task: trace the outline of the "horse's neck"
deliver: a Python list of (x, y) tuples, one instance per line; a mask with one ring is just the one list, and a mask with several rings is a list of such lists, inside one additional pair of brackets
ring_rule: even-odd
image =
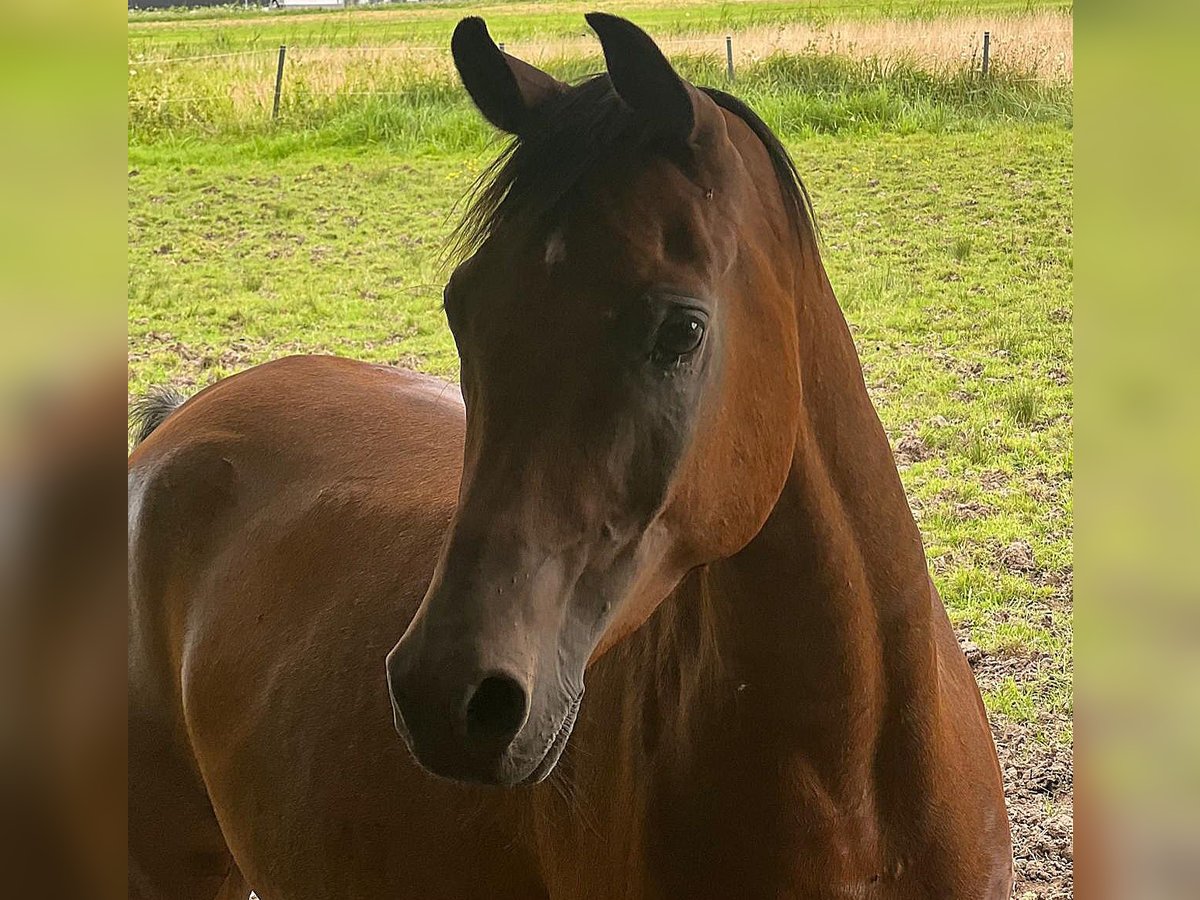
[(808, 295), (814, 300), (799, 307), (804, 407), (791, 470), (776, 507), (757, 537), (740, 554), (709, 567), (702, 615), (710, 616), (719, 651), (714, 657), (720, 676), (714, 684), (735, 682), (739, 705), (787, 755), (804, 757), (816, 770), (827, 764), (850, 785), (861, 785), (851, 771), (856, 752), (864, 766), (901, 709), (908, 715), (936, 714), (936, 658), (931, 588), (918, 529), (913, 521), (883, 429), (866, 392), (853, 342), (821, 269), (817, 268)]
[[(648, 622), (599, 663), (562, 782), (563, 803), (549, 798), (548, 833), (560, 834), (562, 809), (574, 810), (577, 798), (610, 826), (603, 833), (636, 867), (646, 844), (658, 846), (672, 830), (670, 815), (681, 817), (688, 842), (752, 840), (769, 821), (783, 828), (802, 825), (810, 842), (825, 828), (871, 829), (875, 820), (863, 811), (897, 799), (871, 795), (876, 771), (899, 767), (910, 790), (922, 791), (932, 770), (925, 746), (938, 714), (934, 606), (923, 551), (882, 427), (868, 399), (851, 338), (830, 293), (811, 309), (801, 309), (801, 333), (812, 335), (803, 349), (804, 408), (791, 469), (776, 506), (757, 536), (740, 553), (691, 573)], [(578, 825), (572, 839), (590, 841), (592, 833)], [(748, 858), (765, 848), (738, 845)], [(629, 824), (644, 812), (648, 818), (640, 830)]]

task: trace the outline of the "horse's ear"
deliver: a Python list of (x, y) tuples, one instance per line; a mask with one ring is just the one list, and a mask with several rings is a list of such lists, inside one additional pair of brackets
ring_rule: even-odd
[(614, 90), (628, 105), (642, 114), (665, 136), (683, 142), (695, 137), (699, 117), (699, 92), (689, 86), (675, 71), (660, 49), (647, 34), (628, 20), (608, 14), (594, 12), (585, 15), (586, 20), (599, 37)]
[(469, 17), (461, 20), (454, 31), (451, 44), (453, 58), (463, 84), (482, 114), (496, 127), (519, 136), (530, 127), (534, 113), (541, 104), (567, 89), (567, 85), (539, 69), (505, 53), (494, 43), (482, 18)]

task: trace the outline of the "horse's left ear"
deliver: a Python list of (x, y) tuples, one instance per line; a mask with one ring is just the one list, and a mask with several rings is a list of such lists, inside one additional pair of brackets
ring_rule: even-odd
[(585, 15), (586, 20), (599, 37), (614, 90), (631, 107), (646, 117), (663, 136), (681, 143), (693, 140), (701, 130), (712, 106), (703, 95), (678, 75), (660, 49), (647, 34), (628, 20), (608, 14), (592, 12)]
[(459, 22), (452, 37), (451, 46), (454, 62), (464, 85), (478, 108), (493, 125), (511, 134), (521, 136), (536, 124), (538, 107), (565, 90), (568, 86), (539, 69), (503, 52), (492, 39), (482, 18), (468, 16)]

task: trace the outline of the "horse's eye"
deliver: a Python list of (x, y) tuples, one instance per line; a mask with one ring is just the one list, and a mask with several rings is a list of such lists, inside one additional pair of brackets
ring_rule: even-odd
[(652, 355), (654, 361), (661, 364), (673, 364), (697, 350), (703, 340), (706, 325), (704, 316), (695, 310), (685, 309), (676, 309), (667, 315), (658, 330)]

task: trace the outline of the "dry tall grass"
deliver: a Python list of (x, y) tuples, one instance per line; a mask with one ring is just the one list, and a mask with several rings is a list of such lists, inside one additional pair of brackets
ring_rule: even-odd
[[(1046, 12), (1027, 14), (952, 17), (927, 21), (878, 20), (872, 21), (836, 21), (825, 24), (800, 24), (735, 31), (732, 35), (735, 61), (755, 61), (776, 52), (811, 52), (842, 55), (854, 58), (903, 59), (932, 70), (955, 68), (979, 59), (984, 31), (991, 31), (991, 56), (994, 63), (1046, 80), (1069, 80), (1073, 75), (1072, 16), (1062, 12)], [(505, 49), (532, 61), (596, 52), (594, 39), (582, 38), (567, 40), (510, 43)], [(681, 50), (725, 52), (725, 34), (714, 33), (659, 41), (668, 55)]]
[[(755, 28), (733, 32), (734, 64), (753, 62), (777, 52), (835, 54), (858, 59), (903, 60), (932, 71), (942, 72), (979, 64), (984, 30), (991, 31), (991, 61), (1009, 72), (1048, 82), (1070, 80), (1073, 75), (1072, 17), (1067, 13), (1045, 12), (1031, 14), (953, 17), (926, 21), (837, 21), (819, 25), (798, 24)], [(382, 75), (397, 76), (403, 71), (420, 77), (449, 72), (452, 64), (446, 50), (399, 43), (378, 47), (291, 48), (288, 58), (290, 84), (300, 77), (315, 92), (342, 91)], [(577, 38), (510, 42), (505, 49), (534, 63), (555, 59), (599, 55), (595, 38), (581, 36)], [(260, 81), (262, 71), (273, 66), (273, 50), (245, 55), (201, 60), (195, 65), (226, 70), (234, 87), (247, 75)], [(667, 54), (725, 53), (725, 34), (716, 32), (660, 41)], [(148, 75), (160, 68), (153, 59), (132, 64), (133, 73)]]

